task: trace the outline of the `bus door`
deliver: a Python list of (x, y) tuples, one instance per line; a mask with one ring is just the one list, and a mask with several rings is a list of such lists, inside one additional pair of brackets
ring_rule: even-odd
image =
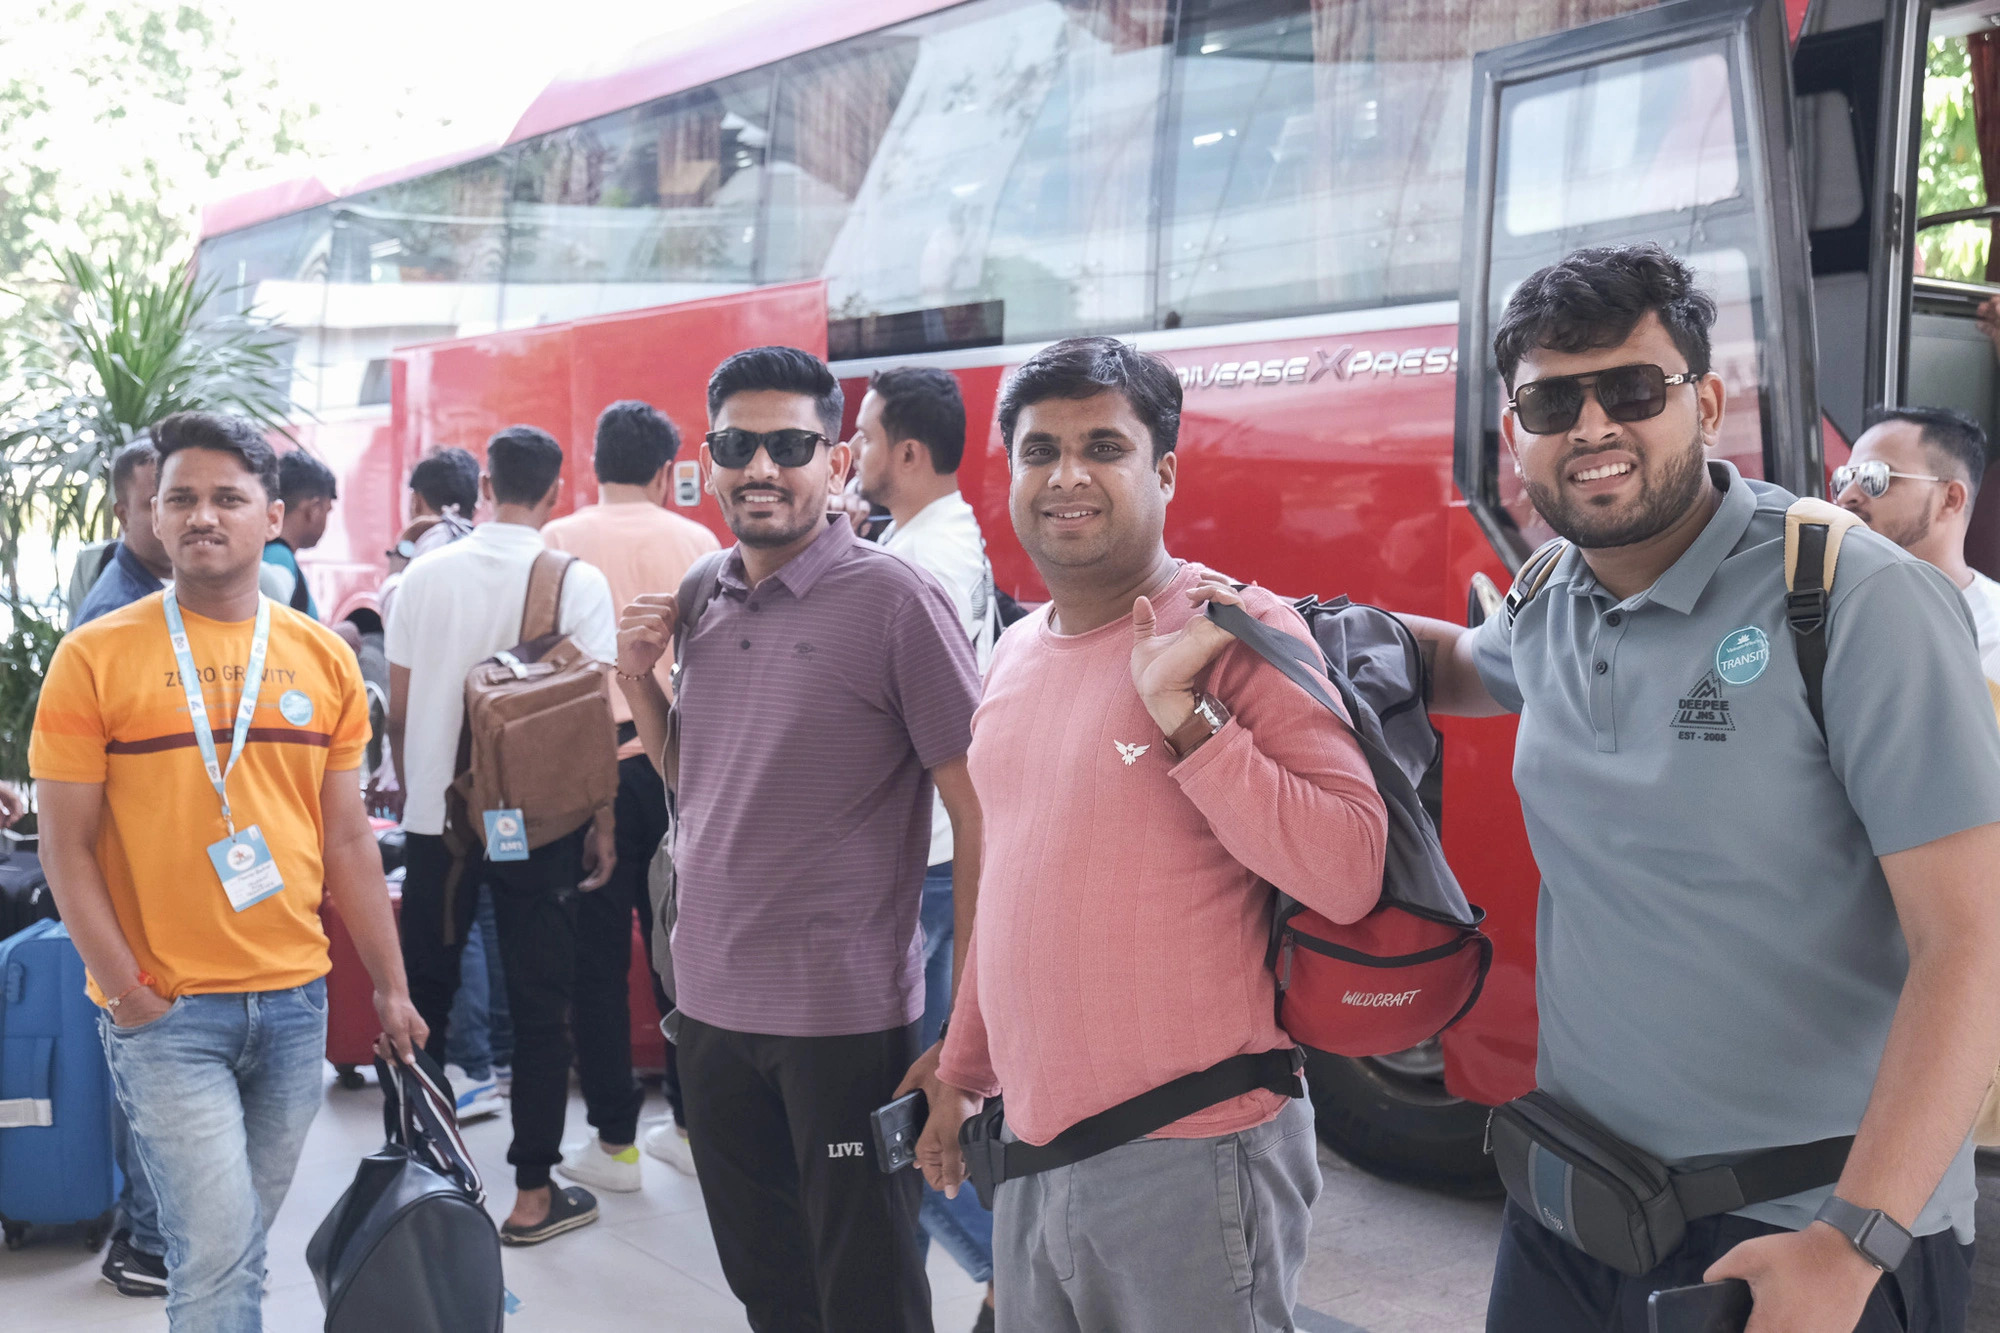
[(1474, 62), (1460, 302), (1454, 477), (1485, 537), (1510, 569), (1550, 536), (1503, 453), (1497, 418), (1506, 393), (1493, 361), (1492, 334), (1507, 299), (1526, 275), (1580, 247), (1656, 241), (1692, 265), (1718, 303), (1712, 365), (1727, 387), (1727, 413), (1713, 455), (1800, 494), (1823, 491), (1806, 206), (1800, 178), (1786, 16), (1782, 0), (1683, 0), (1480, 54)]

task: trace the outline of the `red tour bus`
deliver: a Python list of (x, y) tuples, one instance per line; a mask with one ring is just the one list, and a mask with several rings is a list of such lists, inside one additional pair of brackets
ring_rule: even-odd
[[(1436, 616), (1482, 618), (1542, 532), (1498, 449), (1489, 331), (1503, 297), (1526, 272), (1578, 246), (1657, 238), (1702, 270), (1722, 305), (1715, 358), (1732, 403), (1720, 452), (1748, 473), (1816, 494), (1873, 402), (1945, 402), (1999, 425), (1993, 355), (1971, 314), (1990, 288), (1911, 277), (1925, 50), (1983, 28), (2000, 0), (1939, 7), (1882, 0), (1524, 0), (1496, 6), (1354, 0), (772, 0), (591, 77), (553, 83), (503, 144), (335, 188), (311, 179), (233, 199), (207, 210), (198, 266), (294, 329), (297, 401), (314, 414), (303, 435), (342, 475), (342, 503), (325, 543), (304, 560), (322, 606), (377, 634), (376, 590), (415, 460), (517, 421), (545, 427), (566, 445), (572, 497), (593, 498), (587, 446), (596, 412), (622, 396), (650, 399), (698, 436), (706, 375), (731, 350), (782, 340), (829, 356), (855, 404), (872, 369), (923, 361), (959, 375), (974, 427), (962, 474), (1002, 585), (1026, 600), (1043, 591), (1011, 532), (993, 403), (1007, 370), (1056, 337), (1114, 333), (1169, 359), (1186, 385), (1182, 486), (1168, 517), (1174, 551), (1290, 594), (1335, 594)], [(1485, 1109), (1533, 1084), (1536, 880), (1510, 778), (1513, 722), (1444, 722), (1443, 835), (1469, 894), (1489, 910), (1497, 957), (1482, 1003), (1440, 1041), (1388, 1058), (1317, 1063), (1312, 1075), (1322, 1137), (1360, 1166), (1449, 1189), (1492, 1188), (1481, 1145)], [(672, 502), (723, 531), (686, 458)], [(1975, 561), (1995, 573), (1994, 524), (1980, 525)]]

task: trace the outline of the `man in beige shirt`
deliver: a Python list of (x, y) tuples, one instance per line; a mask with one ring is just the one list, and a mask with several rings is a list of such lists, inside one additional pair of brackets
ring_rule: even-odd
[[(563, 1175), (594, 1188), (629, 1192), (640, 1187), (636, 1121), (646, 1094), (631, 1070), (628, 986), (633, 911), (650, 938), (652, 914), (647, 893), (647, 870), (667, 827), (664, 782), (639, 743), (624, 697), (614, 690), (612, 703), (620, 731), (620, 784), (616, 807), (617, 867), (604, 888), (578, 898), (577, 967), (572, 1020), (582, 1086), (592, 1137), (564, 1147)], [(664, 508), (680, 440), (675, 424), (649, 404), (629, 399), (608, 406), (597, 421), (593, 464), (600, 490), (600, 502), (547, 524), (542, 531), (546, 546), (578, 556), (603, 572), (620, 609), (642, 594), (675, 592), (691, 564), (720, 545), (709, 529)], [(651, 1128), (646, 1137), (646, 1152), (692, 1177), (673, 1047), (668, 1044), (664, 1085), (674, 1119)], [(655, 997), (663, 1013), (672, 1005), (654, 976)], [(665, 687), (670, 655), (656, 668)]]

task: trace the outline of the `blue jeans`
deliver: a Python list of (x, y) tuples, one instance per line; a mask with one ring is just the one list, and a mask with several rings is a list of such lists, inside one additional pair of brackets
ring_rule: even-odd
[(465, 1070), (474, 1080), (484, 1081), (495, 1065), (512, 1067), (513, 1034), (491, 890), (482, 885), (472, 927), (467, 933), (461, 957), (460, 985), (452, 1005), (445, 1059)]
[(156, 1197), (169, 1272), (167, 1315), (173, 1333), (260, 1333), (267, 1230), (290, 1185), (304, 1142), (323, 1095), (327, 994), (323, 978), (291, 990), (182, 996), (158, 1019), (135, 1028), (119, 1028), (103, 1016), (99, 1025), (118, 1099), (130, 1121), (134, 1145)]
[(129, 1122), (121, 1106), (114, 1100), (111, 1110), (114, 1158), (124, 1180), (119, 1201), (123, 1226), (130, 1230), (129, 1242), (137, 1249), (154, 1256), (164, 1256), (166, 1245), (159, 1229), (158, 1205), (134, 1147)]
[[(925, 1050), (935, 1043), (950, 1012), (954, 930), (954, 905), (952, 889), (952, 865), (948, 861), (927, 869), (919, 916), (925, 939), (925, 1005), (920, 1024), (920, 1045)], [(929, 1238), (935, 1238), (975, 1282), (991, 1282), (993, 1274), (992, 1244), (993, 1214), (982, 1206), (972, 1188), (962, 1187), (955, 1200), (925, 1184), (919, 1214), (926, 1249)]]

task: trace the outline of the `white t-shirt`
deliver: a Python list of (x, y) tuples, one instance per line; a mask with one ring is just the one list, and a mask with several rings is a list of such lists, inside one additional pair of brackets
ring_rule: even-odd
[[(540, 533), (529, 526), (488, 522), (458, 541), (415, 557), (405, 572), (386, 625), (386, 654), (391, 665), (410, 669), (403, 752), (406, 793), (402, 827), (413, 833), (436, 835), (442, 833), (446, 792), (454, 775), (466, 673), (479, 661), (519, 642), (530, 567), (544, 548)], [(605, 663), (616, 659), (616, 621), (607, 580), (599, 570), (579, 559), (565, 577), (558, 617), (559, 629)]]
[[(930, 503), (903, 526), (892, 524), (881, 535), (879, 545), (928, 571), (937, 578), (951, 598), (974, 649), (976, 664), (983, 677), (989, 665), (998, 628), (991, 570), (984, 551), (983, 537), (973, 510), (956, 490)], [(941, 798), (934, 797), (929, 865), (951, 861), (954, 854), (953, 832)]]
[(1977, 632), (1979, 650), (1984, 671), (1990, 681), (2000, 682), (2000, 583), (1974, 570), (1972, 582), (1962, 590), (1971, 611)]

